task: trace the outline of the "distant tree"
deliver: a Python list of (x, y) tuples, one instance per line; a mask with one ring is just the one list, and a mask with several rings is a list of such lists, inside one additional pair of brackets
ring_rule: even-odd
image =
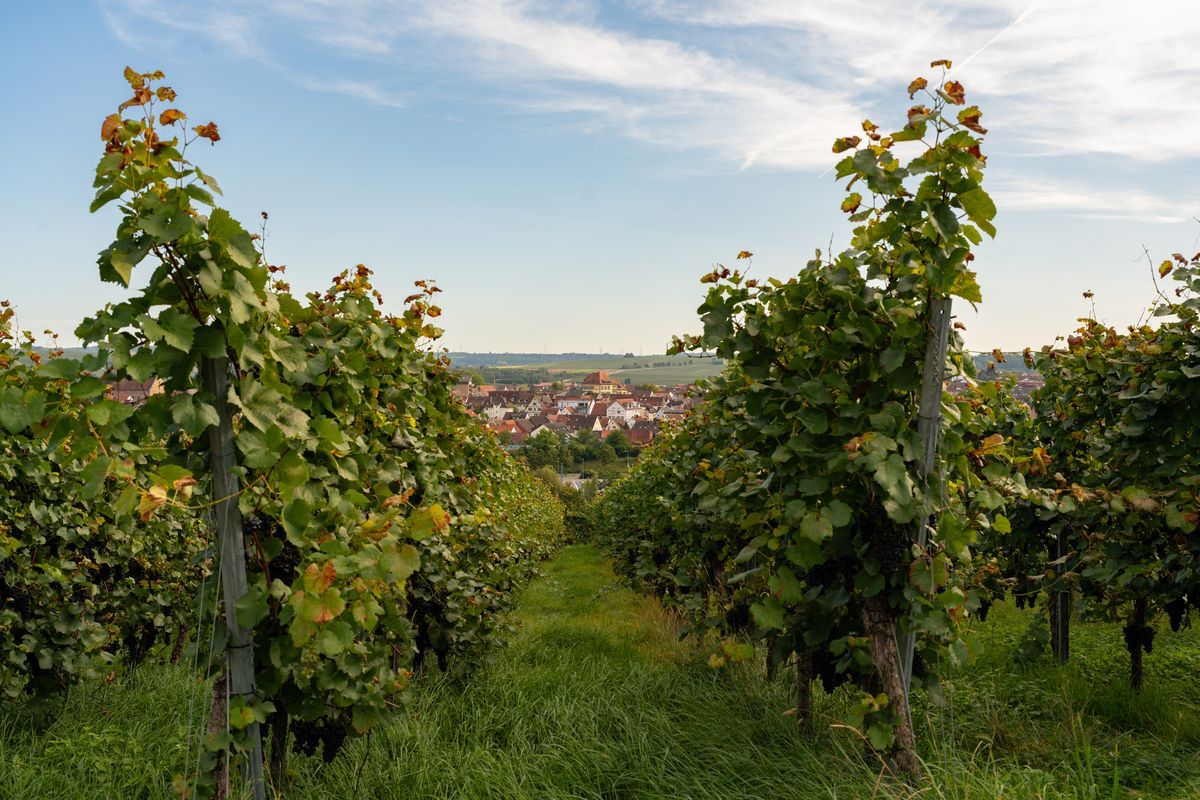
[(575, 464), (594, 466), (598, 463), (605, 464), (614, 462), (617, 458), (616, 453), (610, 445), (600, 439), (594, 431), (586, 430), (576, 434), (569, 444), (569, 449)]
[(563, 383), (560, 379), (552, 382), (551, 389), (556, 392), (564, 390)]
[(553, 489), (557, 491), (561, 485), (557, 473), (553, 467), (547, 465), (536, 469), (534, 475), (540, 479)]
[(483, 385), (487, 382), (481, 372), (472, 368), (460, 368), (455, 371), (459, 380), (468, 379), (476, 386)]
[(612, 448), (617, 457), (624, 458), (632, 456), (636, 456), (639, 452), (639, 448), (629, 440), (623, 430), (615, 430), (606, 438), (605, 443)]
[(634, 354), (632, 352), (628, 352), (624, 354), (623, 358), (627, 359), (631, 359), (635, 358)]
[(589, 430), (585, 430), (577, 433), (570, 443), (570, 450), (575, 462), (599, 460), (602, 456), (603, 443), (595, 432)]
[(520, 456), (529, 467), (536, 470), (542, 467), (549, 467), (556, 471), (559, 467), (569, 466), (573, 462), (571, 453), (557, 433), (547, 430), (535, 436), (529, 437), (520, 452)]

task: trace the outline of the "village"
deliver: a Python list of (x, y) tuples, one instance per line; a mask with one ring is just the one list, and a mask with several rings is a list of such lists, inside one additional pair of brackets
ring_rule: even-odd
[(663, 421), (680, 418), (700, 399), (700, 392), (693, 384), (670, 387), (635, 387), (621, 382), (600, 369), (577, 379), (538, 383), (518, 388), (494, 385), (476, 385), (471, 378), (463, 378), (454, 388), (455, 395), (498, 436), (507, 449), (521, 448), (532, 438), (549, 432), (568, 438), (585, 431), (593, 433), (603, 442), (619, 430), (623, 439), (635, 447), (649, 444), (658, 432)]

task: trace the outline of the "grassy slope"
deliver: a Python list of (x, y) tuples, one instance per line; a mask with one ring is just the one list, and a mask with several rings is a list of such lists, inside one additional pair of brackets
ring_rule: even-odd
[(701, 378), (711, 377), (720, 373), (723, 367), (705, 361), (685, 365), (661, 368), (622, 369), (611, 373), (614, 378), (623, 381), (629, 379), (633, 385), (639, 385), (650, 384), (671, 386), (681, 384), (691, 383)]
[(613, 370), (647, 367), (657, 363), (674, 362), (685, 364), (692, 360), (686, 355), (675, 355), (656, 354), (626, 358), (621, 355), (601, 356), (579, 360), (572, 359), (562, 360), (548, 359), (541, 362), (524, 365), (528, 368), (542, 368), (554, 370), (580, 371)]
[[(618, 585), (601, 555), (588, 546), (569, 547), (547, 566), (547, 577), (527, 589), (519, 612), (521, 627), (511, 646), (465, 683), (431, 677), (419, 688), (408, 713), (353, 744), (331, 765), (294, 756), (292, 798), (598, 798), (853, 798), (914, 796), (901, 786), (876, 785), (876, 767), (850, 732), (826, 725), (808, 740), (797, 735), (788, 716), (788, 680), (765, 683), (756, 664), (711, 671), (702, 645), (677, 641), (675, 624), (657, 603)], [(1200, 720), (1196, 682), (1200, 640), (1194, 633), (1161, 634), (1147, 662), (1148, 690), (1137, 699), (1124, 688), (1124, 656), (1116, 626), (1079, 625), (1073, 644), (1079, 665), (1061, 671), (1047, 663), (1024, 669), (1008, 656), (1029, 618), (1011, 608), (998, 608), (979, 632), (989, 651), (972, 671), (954, 681), (949, 708), (916, 708), (915, 720), (934, 779), (917, 793), (921, 798), (1180, 798), (1200, 796)], [(73, 693), (60, 720), (33, 738), (23, 715), (0, 717), (0, 797), (43, 798), (162, 797), (180, 753), (190, 682), (184, 669), (145, 668), (121, 685), (85, 687)], [(818, 693), (818, 711), (830, 725), (840, 718), (847, 699), (839, 692), (829, 698)]]

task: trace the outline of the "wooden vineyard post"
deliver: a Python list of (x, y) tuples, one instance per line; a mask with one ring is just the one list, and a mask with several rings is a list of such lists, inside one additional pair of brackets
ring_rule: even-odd
[[(229, 633), (227, 659), (228, 689), (230, 696), (239, 695), (249, 701), (255, 698), (255, 671), (252, 633), (238, 622), (235, 603), (246, 593), (247, 585), (242, 520), (238, 503), (240, 488), (234, 472), (236, 465), (231, 412), (227, 403), (229, 361), (226, 357), (203, 359), (201, 366), (203, 387), (212, 395), (220, 424), (209, 427), (210, 459), (214, 502), (213, 515), (219, 542), (220, 568), (226, 624)], [(246, 731), (248, 737), (249, 763), (245, 772), (254, 792), (254, 800), (266, 800), (260, 726), (254, 722)]]
[(796, 711), (797, 725), (803, 729), (811, 728), (813, 719), (812, 696), (813, 666), (812, 650), (806, 649), (796, 652)]
[(915, 777), (920, 775), (921, 767), (916, 755), (915, 740), (907, 698), (907, 691), (896, 636), (887, 602), (880, 594), (867, 600), (863, 609), (863, 619), (868, 635), (871, 640), (872, 654), (883, 691), (892, 702), (903, 704), (903, 709), (896, 709), (895, 742), (892, 758), (896, 768), (907, 775)]
[[(928, 325), (928, 336), (923, 366), (923, 375), (919, 401), (918, 429), (923, 445), (923, 452), (919, 467), (918, 481), (927, 496), (928, 490), (928, 479), (933, 470), (940, 437), (942, 390), (951, 321), (951, 297), (933, 297), (929, 302)], [(907, 694), (910, 688), (915, 648), (915, 631), (902, 632), (897, 628), (896, 637), (898, 641), (906, 715), (908, 710)], [(932, 523), (928, 510), (929, 506), (927, 498), (918, 520), (915, 540), (922, 549), (928, 541), (928, 532)]]
[[(1070, 587), (1051, 592), (1050, 601), (1050, 621), (1051, 649), (1056, 660), (1063, 665), (1069, 661), (1070, 643), (1069, 639), (1071, 608), (1072, 604)], [(1061, 530), (1056, 535), (1055, 559), (1062, 559), (1066, 553), (1065, 532)]]

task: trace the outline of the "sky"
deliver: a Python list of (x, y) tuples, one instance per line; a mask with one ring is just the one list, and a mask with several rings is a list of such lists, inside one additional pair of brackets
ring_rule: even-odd
[(1088, 313), (1118, 327), (1136, 322), (1155, 295), (1148, 262), (1200, 249), (1200, 48), (1200, 5), (1193, 2), (864, 0), (853, 4), (781, 0), (64, 0), (30, 3), (0, 0), (0, 100), (8, 111), (0, 135), (0, 296), (15, 303), (21, 328), (70, 333), (81, 318), (122, 294), (98, 280), (95, 255), (112, 240), (116, 208), (88, 214), (100, 121), (129, 95), (121, 70), (163, 70), (191, 119), (218, 122), (223, 140), (188, 152), (224, 189), (223, 205), (249, 225), (270, 212), (267, 252), (297, 291), (324, 288), (335, 273), (363, 262), (394, 311), (417, 278), (433, 278), (441, 285), (446, 348), (480, 352), (662, 352), (673, 334), (698, 331), (699, 276), (749, 249), (755, 275), (792, 275), (819, 249), (844, 248), (851, 228), (837, 208), (844, 193), (833, 177), (832, 139), (857, 132), (864, 117), (896, 130), (909, 103), (904, 87), (934, 59), (949, 58), (988, 129), (986, 186), (998, 203), (998, 236), (975, 253), (985, 301), (977, 312), (962, 302), (957, 309), (971, 349), (1037, 347), (1067, 333)]

